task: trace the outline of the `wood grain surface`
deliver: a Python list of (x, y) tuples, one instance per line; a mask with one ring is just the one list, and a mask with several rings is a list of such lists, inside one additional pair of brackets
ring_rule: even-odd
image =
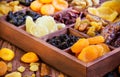
[[(68, 77), (68, 76), (57, 70), (47, 64), (45, 64), (41, 59), (38, 63), (40, 64), (39, 69), (37, 72), (33, 72), (29, 70), (29, 65), (31, 64), (27, 64), (20, 61), (21, 56), (26, 53), (27, 52), (25, 52), (17, 47), (4, 40), (0, 38), (0, 49), (3, 48), (8, 48), (14, 51), (15, 53), (15, 57), (12, 61), (8, 62), (5, 63), (12, 63), (12, 67), (13, 66), (11, 71), (7, 72), (8, 73), (13, 71), (17, 71), (17, 68), (21, 66), (23, 66), (27, 69), (22, 73), (22, 77), (32, 77), (33, 74), (35, 74), (35, 77)], [(2, 77), (4, 77), (3, 75)]]

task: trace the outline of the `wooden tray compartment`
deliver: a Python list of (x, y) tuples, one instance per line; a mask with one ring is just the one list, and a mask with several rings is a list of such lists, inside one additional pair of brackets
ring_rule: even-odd
[[(33, 51), (38, 54), (43, 61), (49, 64), (57, 69), (58, 69), (63, 72), (73, 77), (101, 77), (108, 72), (109, 72), (119, 65), (120, 63), (119, 58), (120, 60), (120, 48), (116, 48), (116, 49), (101, 57), (92, 62), (88, 63), (85, 63), (77, 59), (77, 58), (70, 54), (65, 52), (61, 52), (61, 50), (47, 43), (45, 40), (33, 37), (29, 34), (23, 30), (5, 21), (4, 18), (0, 18), (0, 37), (8, 41), (17, 46), (26, 51)], [(75, 30), (74, 32), (71, 28), (72, 33), (76, 35), (80, 35), (80, 33), (77, 33)], [(62, 33), (58, 31), (55, 33), (52, 34), (54, 35), (58, 33)], [(48, 38), (46, 37), (52, 35), (50, 34), (44, 37)]]

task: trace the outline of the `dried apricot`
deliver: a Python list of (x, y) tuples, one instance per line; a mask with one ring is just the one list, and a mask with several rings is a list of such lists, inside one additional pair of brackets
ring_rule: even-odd
[(81, 52), (83, 48), (84, 48), (88, 46), (89, 46), (89, 41), (86, 39), (80, 39), (74, 44), (73, 45), (71, 48), (72, 52), (77, 54)]
[(94, 46), (95, 45), (91, 45), (86, 47), (85, 47), (78, 56), (78, 59), (82, 60), (84, 62), (90, 62), (96, 59), (97, 57), (98, 59), (98, 54), (99, 54), (97, 50)]
[(32, 2), (30, 6), (30, 8), (34, 11), (39, 12), (42, 5), (41, 3), (36, 0)]
[(11, 50), (7, 48), (2, 48), (0, 51), (0, 58), (1, 58), (6, 61), (11, 61), (14, 57), (15, 56), (14, 51)]
[(89, 44), (96, 44), (103, 43), (105, 41), (104, 37), (99, 35), (100, 36), (96, 36), (94, 37), (88, 38)]
[(50, 3), (54, 0), (38, 0), (42, 3)]
[(103, 55), (104, 55), (109, 52), (110, 52), (110, 50), (109, 46), (103, 43), (99, 43), (101, 44), (97, 44), (102, 46), (104, 50)]
[(31, 52), (29, 52), (25, 54), (21, 57), (21, 61), (25, 62), (26, 63), (31, 63), (36, 62), (40, 59), (38, 57), (35, 53)]
[(1, 61), (0, 62), (0, 76), (2, 76), (6, 74), (7, 70), (7, 66), (5, 62)]
[(49, 15), (54, 14), (55, 10), (54, 6), (51, 4), (46, 4), (42, 6), (40, 11), (41, 13), (41, 14), (45, 15)]
[(55, 9), (59, 10), (63, 10), (67, 8), (68, 8), (68, 2), (64, 0), (53, 0), (52, 3), (52, 4), (55, 8)]
[(103, 56), (104, 52), (104, 48), (100, 45), (95, 45), (94, 47), (96, 48), (98, 52), (98, 56), (101, 57), (99, 56)]

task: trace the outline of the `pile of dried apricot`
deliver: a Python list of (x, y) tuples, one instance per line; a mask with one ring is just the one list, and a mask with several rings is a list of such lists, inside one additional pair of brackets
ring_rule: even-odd
[(104, 55), (110, 51), (110, 49), (104, 42), (105, 40), (103, 36), (96, 36), (94, 37), (93, 37), (85, 39), (86, 38), (82, 39), (79, 39), (71, 48), (72, 52), (75, 53), (78, 58), (79, 59), (84, 62), (90, 62), (98, 58), (99, 57)]
[(30, 6), (30, 8), (34, 11), (38, 12), (44, 15), (50, 15), (55, 13), (56, 12), (61, 11), (67, 8), (68, 8), (68, 2), (64, 0), (36, 0), (32, 2)]

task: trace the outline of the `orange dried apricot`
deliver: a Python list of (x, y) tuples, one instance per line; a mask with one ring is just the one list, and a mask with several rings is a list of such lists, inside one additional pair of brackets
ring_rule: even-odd
[(98, 53), (99, 58), (101, 56), (103, 56), (104, 52), (104, 48), (100, 45), (95, 45), (94, 47), (96, 48), (99, 54)]
[(84, 62), (90, 62), (96, 59), (97, 57), (98, 59), (98, 54), (99, 54), (97, 50), (94, 46), (95, 45), (91, 45), (86, 47), (85, 47), (78, 56), (78, 59), (82, 60)]
[(45, 15), (49, 15), (54, 14), (55, 10), (54, 6), (51, 4), (46, 4), (42, 6), (40, 11), (41, 13), (41, 14)]
[(99, 43), (101, 44), (97, 44), (102, 46), (104, 50), (103, 55), (104, 55), (109, 52), (110, 52), (110, 49), (108, 45), (103, 43)]
[(88, 38), (89, 44), (96, 44), (103, 43), (105, 41), (104, 37), (99, 35), (100, 36), (96, 36), (94, 37)]
[(54, 0), (38, 0), (42, 3), (50, 3)]
[(36, 0), (32, 2), (30, 6), (30, 8), (34, 11), (39, 12), (42, 5), (41, 3)]
[(5, 62), (1, 61), (0, 62), (0, 76), (2, 76), (6, 74), (7, 70), (7, 66)]
[(25, 54), (21, 57), (21, 61), (25, 62), (26, 63), (30, 63), (37, 62), (39, 59), (37, 55), (33, 52), (29, 52)]
[(71, 48), (72, 52), (77, 54), (81, 52), (82, 49), (88, 46), (89, 46), (89, 41), (86, 39), (80, 39), (74, 44), (73, 45)]
[(52, 4), (55, 8), (55, 9), (59, 10), (63, 10), (67, 8), (68, 8), (68, 2), (64, 0), (53, 0), (52, 3)]
[(13, 51), (7, 48), (2, 48), (0, 51), (0, 58), (1, 58), (6, 61), (11, 61), (14, 57), (15, 55)]

